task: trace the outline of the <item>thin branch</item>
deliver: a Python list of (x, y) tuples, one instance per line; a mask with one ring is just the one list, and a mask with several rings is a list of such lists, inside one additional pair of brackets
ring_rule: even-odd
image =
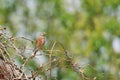
[(87, 79), (84, 75), (84, 74), (79, 71), (81, 68), (80, 66), (75, 66), (73, 61), (72, 60), (72, 56), (71, 58), (68, 54), (70, 53), (67, 51), (66, 50), (62, 43), (58, 42), (57, 42), (62, 48), (64, 52), (65, 55), (69, 61), (70, 64), (74, 71), (78, 73), (82, 78), (83, 80), (87, 80)]
[(51, 49), (49, 57), (50, 57), (50, 79), (52, 75), (51, 69), (52, 71), (52, 62), (51, 64), (52, 59), (52, 55), (54, 47), (55, 47), (56, 41), (53, 43), (53, 45)]

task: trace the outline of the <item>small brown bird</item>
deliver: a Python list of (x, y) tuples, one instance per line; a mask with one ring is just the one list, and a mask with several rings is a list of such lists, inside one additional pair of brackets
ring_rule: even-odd
[(44, 31), (43, 34), (42, 32), (36, 42), (35, 49), (33, 50), (34, 54), (35, 55), (38, 50), (44, 45), (45, 41), (45, 37), (46, 33)]

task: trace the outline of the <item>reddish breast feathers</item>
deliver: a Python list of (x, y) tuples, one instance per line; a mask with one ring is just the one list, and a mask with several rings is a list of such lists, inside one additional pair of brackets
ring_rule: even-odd
[(36, 48), (38, 48), (38, 49), (42, 47), (44, 45), (45, 41), (45, 40), (44, 36), (40, 36), (37, 41)]

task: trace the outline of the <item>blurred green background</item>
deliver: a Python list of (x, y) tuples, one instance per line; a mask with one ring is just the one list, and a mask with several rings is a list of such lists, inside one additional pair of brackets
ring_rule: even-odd
[[(47, 43), (46, 47), (50, 48), (50, 44), (54, 41), (60, 41), (71, 54), (72, 54), (74, 62), (78, 63), (82, 66), (89, 64), (95, 69), (100, 72), (103, 73), (105, 77), (104, 80), (119, 80), (120, 78), (120, 0), (0, 0), (0, 25), (6, 27), (8, 32), (9, 33), (15, 36), (24, 36), (33, 40), (42, 32), (46, 32), (47, 34), (46, 39), (47, 37)], [(66, 69), (65, 72), (61, 71), (57, 71), (60, 73), (56, 73), (57, 79), (58, 80), (80, 80), (79, 76), (75, 72), (70, 69)]]

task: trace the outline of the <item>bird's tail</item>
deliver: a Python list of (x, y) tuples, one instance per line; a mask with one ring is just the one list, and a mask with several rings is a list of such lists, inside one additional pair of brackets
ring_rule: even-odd
[(37, 51), (38, 53), (38, 48), (35, 47), (33, 50), (34, 56), (36, 53)]

